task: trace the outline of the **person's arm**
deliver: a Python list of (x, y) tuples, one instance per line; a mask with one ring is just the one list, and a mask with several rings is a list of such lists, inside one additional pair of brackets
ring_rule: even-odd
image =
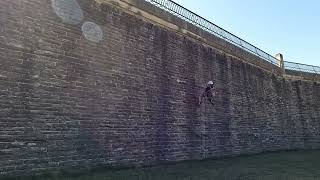
[(204, 96), (205, 92), (203, 92), (199, 97), (199, 102), (198, 102), (200, 106), (202, 103), (203, 99), (205, 95)]

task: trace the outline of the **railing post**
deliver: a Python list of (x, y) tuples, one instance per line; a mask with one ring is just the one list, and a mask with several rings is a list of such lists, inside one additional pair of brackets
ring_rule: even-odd
[(275, 54), (277, 55), (275, 56), (277, 60), (277, 66), (280, 67), (283, 74), (285, 73), (284, 61), (283, 56), (281, 53), (277, 53), (279, 54)]

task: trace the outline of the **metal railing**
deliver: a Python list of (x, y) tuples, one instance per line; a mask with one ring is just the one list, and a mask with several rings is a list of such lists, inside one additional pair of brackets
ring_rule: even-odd
[(305, 72), (310, 73), (316, 74), (320, 74), (320, 67), (316, 66), (303, 64), (299, 63), (284, 61), (284, 64), (285, 70), (289, 70)]
[(164, 10), (169, 12), (194, 25), (229, 42), (255, 55), (275, 65), (277, 63), (277, 59), (271, 55), (258, 48), (242, 39), (225, 30), (209, 21), (202, 17), (194, 13), (180, 5), (170, 0), (144, 0)]
[[(278, 60), (273, 56), (267, 53), (251, 44), (216, 25), (204, 18), (194, 13), (180, 5), (176, 3), (171, 0), (144, 0), (178, 17), (206, 31), (225, 40), (226, 41), (231, 43), (261, 58), (266, 61), (270, 62), (274, 65), (277, 65)], [(299, 71), (316, 74), (320, 74), (320, 67), (309, 65), (291, 62), (285, 61), (284, 66), (285, 70), (290, 70)]]

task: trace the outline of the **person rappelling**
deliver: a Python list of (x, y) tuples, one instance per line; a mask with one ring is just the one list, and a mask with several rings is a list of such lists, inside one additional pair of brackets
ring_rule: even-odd
[(213, 106), (214, 104), (214, 97), (216, 94), (214, 86), (214, 82), (213, 81), (209, 81), (207, 84), (207, 86), (204, 91), (199, 97), (199, 105), (201, 105), (203, 101), (203, 98), (206, 98)]

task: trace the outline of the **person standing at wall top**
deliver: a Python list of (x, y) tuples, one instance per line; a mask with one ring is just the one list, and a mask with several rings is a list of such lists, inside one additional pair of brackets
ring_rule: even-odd
[(207, 84), (207, 86), (205, 90), (199, 97), (199, 105), (201, 105), (203, 101), (203, 98), (207, 98), (208, 101), (213, 105), (214, 105), (214, 100), (213, 96), (214, 97), (216, 93), (215, 92), (214, 83), (213, 81), (209, 81)]

